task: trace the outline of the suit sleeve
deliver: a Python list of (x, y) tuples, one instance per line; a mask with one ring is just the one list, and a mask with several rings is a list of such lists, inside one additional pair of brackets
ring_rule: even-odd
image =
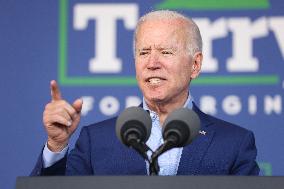
[(42, 152), (38, 159), (36, 164), (30, 175), (31, 176), (46, 176), (67, 175), (89, 175), (93, 174), (93, 172), (90, 159), (90, 141), (89, 143), (90, 138), (88, 132), (86, 128), (82, 128), (79, 138), (76, 143), (75, 147), (70, 153), (65, 155), (64, 158), (61, 159), (51, 166), (47, 168), (43, 168), (43, 161)]
[(245, 136), (241, 144), (238, 155), (235, 162), (233, 168), (232, 166), (232, 170), (231, 174), (236, 175), (259, 175), (259, 168), (256, 162), (256, 160), (257, 150), (255, 144), (255, 139), (253, 133), (249, 131)]
[(51, 166), (47, 168), (44, 168), (43, 166), (43, 162), (42, 151), (41, 154), (38, 159), (36, 164), (30, 175), (31, 176), (52, 176), (61, 175), (65, 175), (66, 163), (67, 158), (67, 154), (61, 159), (55, 163)]
[(84, 127), (81, 131), (80, 135), (75, 145), (75, 148), (68, 154), (67, 152), (63, 159), (61, 159), (50, 167), (46, 168), (43, 167), (43, 160), (42, 153), (41, 153), (33, 170), (30, 175), (31, 176), (46, 176), (67, 175), (91, 175), (94, 173), (93, 172), (90, 159), (90, 139), (87, 128)]
[(83, 127), (81, 131), (80, 135), (75, 145), (75, 147), (70, 153), (68, 156), (67, 160), (66, 175), (92, 175), (93, 173), (93, 168), (91, 162), (91, 146), (89, 133), (87, 127)]

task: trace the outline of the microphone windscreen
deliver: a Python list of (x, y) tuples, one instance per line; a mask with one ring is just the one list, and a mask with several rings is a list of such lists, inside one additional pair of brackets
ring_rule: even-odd
[(130, 132), (134, 132), (139, 135), (138, 137), (140, 141), (145, 142), (147, 141), (149, 137), (151, 132), (152, 122), (149, 113), (140, 107), (130, 107), (126, 109), (119, 115), (119, 116), (116, 121), (116, 134), (119, 140), (124, 144), (128, 146), (125, 136)]
[(193, 110), (186, 108), (181, 108), (172, 112), (166, 119), (163, 125), (163, 135), (164, 139), (168, 136), (164, 136), (166, 135), (170, 132), (167, 131), (177, 131), (180, 135), (180, 141), (177, 147), (182, 147), (187, 145), (191, 143), (194, 138), (198, 135), (200, 128), (200, 121), (199, 117)]

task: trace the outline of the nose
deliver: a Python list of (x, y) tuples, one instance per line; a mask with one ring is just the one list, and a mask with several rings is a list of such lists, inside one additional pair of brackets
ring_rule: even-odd
[(158, 53), (154, 52), (151, 52), (150, 57), (149, 55), (149, 59), (147, 65), (147, 69), (152, 70), (160, 69), (161, 68), (161, 64), (160, 59)]

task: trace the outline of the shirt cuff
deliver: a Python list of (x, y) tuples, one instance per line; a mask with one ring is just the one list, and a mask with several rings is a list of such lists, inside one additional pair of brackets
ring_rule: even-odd
[(46, 143), (43, 150), (43, 167), (46, 168), (51, 166), (61, 159), (65, 156), (68, 150), (68, 144), (62, 151), (58, 152), (53, 152), (48, 149), (47, 144), (48, 143)]

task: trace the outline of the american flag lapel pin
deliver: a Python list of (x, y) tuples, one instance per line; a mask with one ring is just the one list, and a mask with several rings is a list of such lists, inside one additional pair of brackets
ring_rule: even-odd
[(206, 135), (206, 133), (203, 129), (202, 131), (200, 130), (199, 130), (199, 134), (204, 135)]

